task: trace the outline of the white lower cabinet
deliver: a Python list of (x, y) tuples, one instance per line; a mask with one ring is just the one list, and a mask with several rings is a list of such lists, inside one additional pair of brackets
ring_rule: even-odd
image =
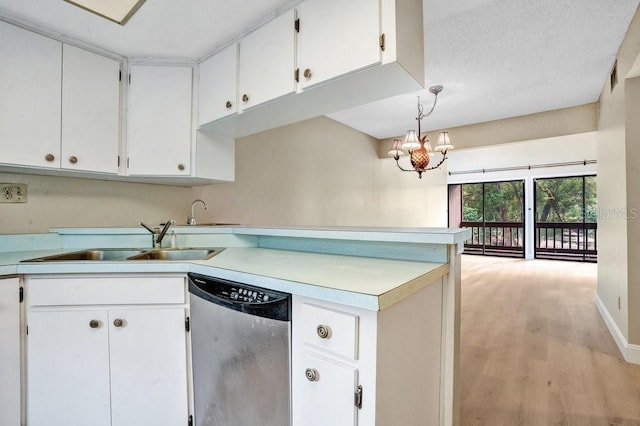
[[(27, 421), (30, 426), (48, 425), (137, 426), (150, 425), (187, 425), (189, 417), (186, 312), (183, 277), (127, 278), (79, 278), (32, 278), (26, 280), (27, 304)], [(173, 289), (154, 294), (158, 288), (166, 285)], [(122, 287), (131, 285), (130, 293), (122, 295)], [(113, 285), (113, 291), (110, 295), (109, 285)], [(148, 292), (144, 288), (145, 282), (149, 287)]]
[(443, 335), (442, 331), (443, 279), (432, 282), (423, 282), (424, 288), (382, 311), (364, 309), (293, 295), (292, 311), (292, 426), (391, 426), (404, 425), (439, 426), (444, 424), (443, 404), (445, 398), (441, 382), (444, 373), (442, 359)]
[(0, 278), (0, 402), (0, 426), (15, 426), (20, 425), (21, 413), (21, 347), (20, 330), (21, 326), (20, 315), (20, 283), (18, 278)]
[[(69, 425), (85, 425), (106, 426), (111, 424), (110, 405), (108, 311), (72, 311), (30, 312), (28, 320), (29, 331), (28, 338), (27, 393), (28, 423), (32, 426), (55, 424), (59, 421)], [(92, 329), (91, 321), (97, 321), (98, 325)]]
[(365, 418), (372, 412), (373, 403), (361, 413), (362, 401), (358, 399), (366, 394), (359, 394), (359, 389), (367, 389), (367, 394), (375, 388), (375, 350), (369, 349), (375, 340), (376, 312), (294, 296), (292, 326), (293, 332), (292, 391), (293, 407), (293, 426), (354, 426), (358, 424), (373, 424), (366, 421), (360, 422), (360, 414), (364, 414)]
[(304, 374), (306, 381), (300, 379), (297, 391), (299, 395), (298, 406), (298, 418), (296, 424), (301, 424), (309, 426), (353, 426), (357, 424), (357, 408), (354, 402), (354, 394), (357, 390), (358, 382), (358, 371), (355, 367), (309, 351), (305, 351), (302, 355), (302, 361), (305, 368)]

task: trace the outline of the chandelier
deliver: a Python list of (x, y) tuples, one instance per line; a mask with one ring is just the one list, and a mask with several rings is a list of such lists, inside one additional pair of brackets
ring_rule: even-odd
[[(406, 172), (417, 172), (420, 179), (425, 171), (436, 169), (442, 165), (447, 158), (446, 154), (450, 150), (454, 149), (449, 137), (448, 132), (444, 131), (439, 134), (437, 143), (435, 147), (435, 152), (441, 153), (442, 157), (438, 163), (429, 167), (430, 159), (431, 155), (434, 151), (431, 146), (428, 135), (421, 136), (421, 120), (426, 117), (429, 117), (436, 107), (438, 95), (443, 89), (442, 85), (432, 86), (428, 89), (434, 96), (433, 106), (426, 114), (418, 96), (418, 115), (416, 119), (418, 123), (417, 133), (415, 130), (408, 130), (404, 139), (398, 138), (394, 139), (391, 149), (387, 154), (394, 158), (399, 169)], [(401, 166), (399, 160), (401, 156), (405, 155), (405, 150), (408, 152), (413, 169), (406, 169)]]

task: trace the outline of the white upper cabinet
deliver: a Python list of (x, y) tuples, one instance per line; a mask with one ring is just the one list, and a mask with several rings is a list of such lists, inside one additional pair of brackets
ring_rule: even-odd
[(380, 35), (380, 0), (350, 0), (346, 2), (341, 0), (307, 0), (299, 5), (298, 16), (300, 20), (299, 27), (297, 53), (301, 88), (306, 88), (356, 70), (381, 62)]
[[(295, 52), (292, 59), (287, 53), (291, 42), (288, 24), (292, 11), (239, 40), (238, 83), (238, 107), (224, 115), (206, 114), (201, 97), (200, 130), (208, 134), (234, 138), (247, 136), (270, 129), (403, 94), (417, 91), (424, 88), (424, 56), (422, 0), (307, 0), (297, 5), (298, 31), (294, 36)], [(295, 94), (286, 96), (290, 87), (287, 78), (290, 61), (294, 61), (298, 77)], [(201, 80), (208, 74), (208, 68), (217, 56), (201, 64)], [(205, 87), (199, 89), (205, 100), (212, 97), (206, 93)], [(284, 78), (281, 90), (276, 79)], [(254, 90), (248, 84), (257, 84)]]
[(201, 125), (238, 112), (237, 105), (237, 81), (238, 45), (235, 43), (201, 63), (199, 67), (199, 116), (198, 123)]
[(185, 66), (132, 65), (131, 70), (131, 82), (129, 90), (128, 126), (127, 141), (127, 162), (129, 175), (157, 176), (189, 176), (191, 172), (192, 84), (192, 67)]
[(63, 48), (62, 123), (61, 168), (117, 174), (118, 169), (120, 92), (120, 65), (118, 61), (65, 44)]
[(295, 11), (291, 10), (273, 20), (241, 39), (239, 43), (238, 98), (240, 105), (240, 109), (247, 109), (251, 107), (295, 92), (296, 82), (294, 77), (295, 65)]
[(30, 166), (60, 168), (60, 126), (61, 108), (60, 97), (62, 80), (61, 75), (62, 43), (0, 21), (0, 98), (0, 163)]

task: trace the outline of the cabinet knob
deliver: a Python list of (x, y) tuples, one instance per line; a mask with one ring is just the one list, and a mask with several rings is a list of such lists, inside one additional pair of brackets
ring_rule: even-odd
[(327, 339), (331, 337), (331, 330), (329, 326), (323, 325), (318, 325), (317, 328), (317, 335), (322, 339)]
[(72, 164), (76, 164), (78, 162), (78, 158), (76, 156), (73, 156), (69, 157), (69, 162)]
[(310, 79), (312, 75), (312, 71), (308, 68), (306, 69), (305, 69), (303, 74), (306, 79)]
[(90, 328), (95, 329), (95, 328), (99, 328), (100, 324), (100, 321), (98, 320), (92, 319), (94, 320), (90, 320), (89, 324)]
[(123, 327), (124, 325), (124, 320), (118, 318), (116, 319), (115, 319), (113, 323), (115, 327)]
[(45, 156), (45, 160), (48, 162), (53, 162), (55, 160), (55, 156), (52, 154), (48, 154)]
[(243, 102), (245, 103), (249, 101), (249, 98), (247, 94), (243, 94), (242, 99)]
[(179, 165), (178, 163), (178, 168), (180, 171), (184, 171), (185, 169), (185, 165), (181, 163)]
[(316, 369), (308, 368), (305, 371), (305, 375), (308, 380), (312, 382), (318, 381), (319, 379), (319, 374), (317, 370)]
[(227, 109), (231, 109), (233, 105), (231, 102), (232, 101), (227, 101), (225, 105)]

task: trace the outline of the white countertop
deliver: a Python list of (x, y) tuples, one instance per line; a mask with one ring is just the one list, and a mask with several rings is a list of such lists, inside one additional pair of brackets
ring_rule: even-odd
[[(29, 244), (21, 251), (13, 238), (16, 251), (0, 250), (0, 276), (28, 274), (102, 274), (197, 273), (368, 309), (381, 310), (405, 298), (449, 272), (445, 249), (432, 258), (434, 247), (461, 244), (468, 236), (469, 231), (456, 229), (396, 228), (284, 228), (233, 226), (191, 227), (175, 227), (176, 232), (195, 241), (214, 241), (231, 243), (220, 247), (227, 247), (223, 252), (206, 261), (83, 261), (19, 263), (23, 260), (65, 252), (75, 251), (81, 248), (37, 250), (33, 238), (28, 239)], [(109, 242), (136, 241), (147, 232), (141, 228), (60, 228), (51, 230), (62, 238), (69, 237), (75, 242)], [(348, 244), (342, 252), (326, 253), (326, 247), (333, 247), (341, 241)], [(305, 243), (302, 250), (296, 243), (285, 243), (293, 241), (323, 241), (308, 250)], [(284, 247), (269, 247), (266, 243), (273, 243), (273, 238), (285, 238)], [(419, 259), (408, 258), (415, 252), (420, 252)], [(263, 246), (261, 238), (270, 238)], [(132, 247), (124, 244), (118, 247)]]
[(227, 249), (210, 259), (202, 261), (81, 261), (19, 263), (23, 260), (64, 252), (63, 250), (29, 251), (0, 253), (0, 275), (33, 274), (97, 274), (184, 273), (192, 272), (241, 282), (296, 294), (373, 310), (382, 310), (448, 273), (448, 264), (371, 258), (328, 254), (321, 254), (259, 248), (239, 247)]

